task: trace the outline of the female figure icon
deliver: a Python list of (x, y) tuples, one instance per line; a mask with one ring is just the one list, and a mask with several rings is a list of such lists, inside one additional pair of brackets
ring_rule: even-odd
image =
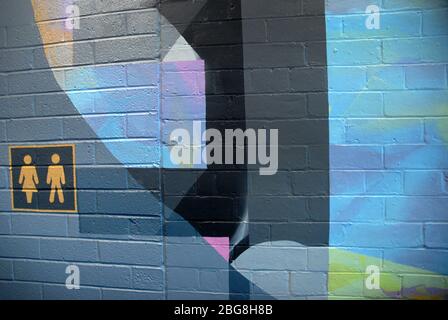
[(36, 184), (39, 184), (39, 180), (35, 166), (31, 165), (32, 161), (32, 157), (29, 155), (25, 155), (23, 160), (25, 165), (21, 167), (19, 182), (22, 186), (22, 192), (26, 194), (26, 200), (28, 204), (32, 203), (33, 197), (33, 193), (37, 192)]

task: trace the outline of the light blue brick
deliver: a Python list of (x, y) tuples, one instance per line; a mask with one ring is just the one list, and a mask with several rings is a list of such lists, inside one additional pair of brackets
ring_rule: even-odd
[(348, 120), (346, 123), (346, 143), (363, 144), (395, 144), (416, 143), (423, 142), (423, 122), (419, 120), (391, 119), (374, 119), (370, 120)]
[(359, 91), (365, 89), (367, 84), (366, 68), (362, 67), (328, 67), (329, 87), (329, 91)]
[(168, 291), (167, 294), (167, 299), (170, 300), (187, 300), (191, 301), (208, 300), (229, 300), (229, 294), (217, 293), (212, 293), (206, 292), (208, 293), (200, 292), (192, 292), (172, 291)]
[(153, 138), (160, 139), (160, 129), (159, 116), (156, 114), (145, 113), (147, 114), (139, 114), (127, 115), (127, 137), (132, 138)]
[(389, 116), (442, 116), (447, 115), (448, 112), (446, 106), (448, 99), (448, 91), (443, 91), (425, 90), (423, 91), (411, 91), (389, 92), (385, 93), (384, 97), (385, 101), (385, 113)]
[(39, 300), (43, 298), (42, 291), (42, 285), (33, 283), (13, 282), (6, 282), (0, 281), (0, 300)]
[(397, 37), (414, 37), (420, 35), (421, 25), (421, 18), (419, 12), (408, 12), (386, 13), (382, 12), (380, 16), (380, 29), (367, 29), (366, 22), (368, 16), (367, 14), (359, 15), (348, 15), (344, 16), (344, 37), (352, 39), (386, 38)]
[(34, 98), (31, 96), (23, 96), (19, 97), (0, 97), (0, 104), (2, 107), (0, 113), (0, 119), (7, 119), (25, 117), (31, 117), (35, 115), (33, 104), (34, 104)]
[(65, 215), (45, 214), (15, 214), (11, 216), (12, 220), (12, 233), (19, 235), (51, 236), (67, 236), (67, 219)]
[(77, 168), (77, 190), (83, 189), (100, 190), (104, 189), (108, 190), (119, 189), (125, 189), (127, 184), (127, 173), (125, 169), (121, 167), (88, 167), (85, 166)]
[(8, 237), (1, 237), (0, 257), (23, 258), (39, 258), (39, 238), (30, 238)]
[(223, 269), (228, 265), (227, 261), (214, 250), (210, 245), (204, 243), (195, 245), (187, 244), (166, 244), (166, 265), (170, 267), (191, 267), (217, 269)]
[(105, 287), (120, 288), (131, 288), (131, 271), (130, 267), (124, 266), (91, 265), (83, 264), (85, 265), (79, 265), (81, 278), (81, 284), (89, 286)]
[(425, 142), (431, 144), (448, 144), (448, 117), (446, 118), (425, 119)]
[(418, 169), (444, 169), (448, 168), (448, 157), (446, 157), (446, 146), (424, 145), (397, 145), (395, 146), (385, 146), (385, 164), (386, 168)]
[(383, 6), (385, 9), (396, 10), (415, 9), (422, 10), (420, 9), (437, 8), (446, 7), (447, 5), (446, 0), (433, 0), (429, 1), (423, 0), (383, 0)]
[(326, 16), (326, 24), (327, 34), (326, 32), (327, 39), (339, 39), (342, 37), (343, 31), (343, 19), (342, 17), (334, 16)]
[(95, 66), (77, 67), (65, 71), (65, 89), (68, 90), (95, 89), (107, 88), (124, 87), (126, 84), (126, 70), (124, 65), (108, 65), (104, 66)]
[(379, 67), (368, 67), (367, 72), (367, 86), (369, 90), (382, 90), (405, 89), (405, 81), (404, 70), (402, 67), (388, 66), (383, 66)]
[(327, 295), (327, 276), (325, 273), (313, 272), (302, 272), (300, 273), (291, 273), (291, 290), (292, 294), (300, 296), (306, 296)]
[(199, 272), (199, 280), (200, 286), (199, 291), (207, 292), (224, 293), (229, 292), (229, 269), (208, 270), (200, 269)]
[(161, 245), (157, 243), (145, 242), (134, 242), (100, 241), (99, 243), (100, 261), (109, 263), (141, 265), (152, 266), (158, 266), (162, 265), (163, 259), (163, 249)]
[(57, 118), (48, 118), (44, 119), (23, 119), (11, 121), (7, 122), (7, 135), (9, 141), (15, 141), (19, 142), (24, 141), (35, 141), (58, 140), (62, 139), (62, 120)]
[(160, 196), (158, 193), (146, 191), (134, 191), (130, 192), (126, 191), (118, 191), (114, 192), (110, 191), (98, 191), (97, 196), (97, 210), (102, 213), (114, 214), (135, 215), (160, 216), (161, 212)]
[(391, 40), (383, 40), (383, 62), (391, 64), (416, 63), (421, 62), (422, 56), (421, 48), (423, 41), (419, 39), (395, 39)]
[(326, 14), (337, 14), (344, 15), (353, 13), (360, 14), (364, 14), (368, 5), (376, 5), (381, 7), (381, 0), (347, 0), (343, 1), (335, 0), (328, 0), (325, 2), (326, 6)]
[(105, 300), (162, 300), (165, 298), (165, 294), (162, 292), (151, 292), (147, 291), (129, 290), (107, 289), (102, 288), (102, 298)]
[(127, 72), (127, 84), (130, 86), (158, 86), (160, 79), (160, 75), (159, 64), (155, 63), (138, 63), (136, 64), (129, 64), (126, 66)]
[(160, 160), (160, 148), (158, 140), (148, 139), (142, 139), (137, 141), (130, 140), (112, 141), (105, 141), (101, 143), (97, 143), (95, 146), (95, 159), (97, 164), (120, 165), (144, 165), (152, 167), (158, 167)]
[[(13, 262), (14, 274), (14, 280), (31, 281), (66, 284), (65, 283), (67, 276), (65, 272), (66, 268), (69, 264), (68, 263), (52, 262), (48, 262), (32, 260), (17, 260)], [(82, 280), (82, 273), (81, 275), (81, 282)]]
[(159, 107), (159, 97), (160, 93), (158, 89), (152, 88), (146, 88), (140, 89), (122, 89), (102, 91), (95, 92), (95, 112), (100, 113), (110, 113), (133, 112), (140, 112), (157, 111)]
[(332, 195), (351, 194), (363, 194), (365, 191), (365, 173), (358, 171), (331, 171), (330, 176), (330, 187)]
[(330, 244), (333, 246), (377, 248), (393, 248), (398, 247), (409, 248), (422, 247), (424, 243), (423, 238), (423, 228), (422, 224), (389, 224), (385, 225), (371, 224), (363, 224), (359, 223), (350, 225), (351, 224), (344, 224), (334, 223), (331, 228), (330, 239)]
[(101, 288), (96, 288), (80, 287), (80, 289), (74, 290), (68, 290), (65, 285), (58, 285), (44, 284), (43, 289), (43, 299), (46, 300), (97, 300), (101, 299)]
[[(448, 250), (439, 250), (426, 248), (424, 249), (403, 249), (397, 248), (395, 249), (384, 250), (384, 255), (383, 272), (389, 272), (391, 271), (395, 273), (400, 272), (408, 272), (409, 266), (421, 269), (420, 272), (423, 273), (434, 272), (442, 274), (448, 274)], [(400, 264), (403, 268), (403, 270), (400, 269)]]
[(195, 268), (166, 268), (167, 290), (194, 291), (198, 291), (200, 286), (199, 279), (199, 269)]
[(420, 50), (422, 62), (435, 63), (448, 63), (448, 36), (442, 36), (444, 37), (426, 38), (422, 38)]
[[(383, 99), (381, 93), (368, 92), (346, 93), (329, 93), (330, 115), (331, 118), (338, 117), (377, 117), (383, 115)], [(333, 129), (331, 133), (333, 136)]]
[(289, 273), (284, 271), (256, 271), (252, 273), (252, 294), (261, 294), (268, 293), (275, 296), (279, 295), (283, 295), (285, 296), (289, 295)]
[(383, 198), (375, 196), (347, 196), (349, 197), (331, 196), (330, 209), (331, 221), (340, 222), (382, 222), (385, 218), (385, 202)]
[(383, 168), (383, 152), (381, 147), (375, 146), (368, 147), (366, 146), (340, 146), (334, 145), (330, 147), (330, 167), (333, 169), (359, 169), (363, 170), (368, 169), (379, 169)]
[(443, 180), (443, 176), (442, 172), (438, 171), (409, 171), (405, 173), (405, 195), (443, 195), (443, 186), (442, 182)]
[(448, 249), (448, 224), (425, 224), (425, 245), (429, 248), (433, 248)]
[(423, 13), (423, 35), (444, 35), (448, 34), (448, 9), (444, 9), (425, 11)]
[(371, 172), (366, 172), (366, 193), (374, 195), (385, 195), (402, 194), (403, 190), (403, 182), (402, 174), (399, 172), (384, 171), (378, 172), (373, 172), (369, 171)]
[(238, 258), (235, 262), (236, 269), (241, 270), (274, 270), (279, 271), (292, 270), (290, 271), (306, 270), (307, 266), (307, 252), (306, 248), (298, 247), (285, 248), (283, 247), (267, 247), (260, 246), (256, 247), (253, 247)]
[(330, 138), (330, 143), (334, 145), (340, 144), (344, 144), (346, 140), (345, 137), (345, 120), (341, 119), (331, 119), (330, 121), (329, 119)]
[(98, 249), (96, 241), (76, 239), (77, 240), (61, 239), (40, 239), (40, 249), (41, 259), (50, 260), (66, 261), (75, 262), (94, 262), (98, 261)]
[(437, 89), (446, 88), (446, 75), (445, 68), (440, 65), (419, 65), (417, 66), (408, 66), (405, 68), (406, 72), (406, 87), (409, 89)]
[(11, 215), (6, 213), (0, 213), (0, 234), (5, 235), (6, 233), (6, 235), (11, 233)]
[(164, 275), (162, 270), (153, 268), (134, 267), (132, 270), (132, 283), (134, 289), (140, 289), (156, 291), (162, 291), (164, 287)]
[(381, 62), (381, 42), (376, 40), (356, 40), (352, 41), (327, 41), (327, 55), (328, 65), (359, 65), (363, 66), (366, 65), (377, 64)]
[(448, 198), (444, 197), (426, 197), (422, 198), (410, 197), (396, 197), (386, 199), (386, 216), (388, 220), (405, 221), (413, 222), (418, 221), (437, 221), (444, 222), (448, 221), (448, 217), (446, 213), (446, 208), (448, 208)]
[(0, 259), (0, 280), (13, 280), (13, 268), (12, 261), (10, 260)]

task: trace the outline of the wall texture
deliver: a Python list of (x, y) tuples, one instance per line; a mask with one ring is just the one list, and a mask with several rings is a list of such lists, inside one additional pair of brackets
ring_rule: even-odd
[[(101, 0), (0, 0), (0, 299), (230, 299), (447, 298), (448, 286), (448, 130), (448, 1), (444, 0), (282, 0), (204, 1)], [(77, 213), (12, 211), (9, 146), (74, 144), (76, 148)], [(257, 166), (180, 166), (170, 161), (171, 130), (181, 127), (194, 134), (193, 121), (202, 123), (199, 134), (207, 128), (275, 128), (279, 129), (279, 170), (274, 176), (260, 177)], [(80, 290), (68, 290), (65, 285), (68, 265), (80, 267)], [(380, 10), (380, 29), (366, 28), (366, 7), (376, 4)], [(79, 7), (79, 28), (67, 27), (67, 5)], [(380, 289), (365, 286), (372, 265), (380, 271)]]

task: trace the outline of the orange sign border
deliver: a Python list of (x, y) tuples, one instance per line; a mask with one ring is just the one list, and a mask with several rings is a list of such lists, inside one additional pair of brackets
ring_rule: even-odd
[[(76, 166), (76, 144), (53, 144), (51, 145), (26, 145), (10, 146), (8, 147), (9, 153), (9, 159), (10, 167), (9, 165), (10, 177), (10, 183), (11, 203), (11, 207), (12, 211), (31, 212), (35, 212), (44, 213), (48, 212), (53, 213), (78, 213), (77, 196)], [(38, 148), (53, 148), (56, 147), (72, 147), (73, 169), (73, 178), (74, 202), (74, 209), (72, 210), (35, 209), (15, 208), (14, 203), (14, 189), (12, 169), (13, 168), (12, 157), (12, 149)]]

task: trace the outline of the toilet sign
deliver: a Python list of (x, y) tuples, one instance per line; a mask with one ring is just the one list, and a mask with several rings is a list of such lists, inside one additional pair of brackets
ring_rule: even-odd
[(76, 176), (75, 169), (75, 145), (36, 145), (34, 146), (12, 146), (9, 148), (10, 164), (10, 175), (11, 191), (12, 209), (16, 211), (55, 212), (77, 212)]

